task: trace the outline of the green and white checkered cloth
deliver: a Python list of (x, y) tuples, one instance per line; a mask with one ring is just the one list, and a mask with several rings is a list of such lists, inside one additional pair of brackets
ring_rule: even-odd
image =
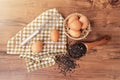
[[(43, 68), (51, 66), (55, 64), (55, 63), (54, 59), (56, 55), (65, 54), (67, 52), (66, 48), (67, 50), (66, 43), (67, 45), (67, 40), (65, 34), (64, 36), (63, 27), (63, 21), (64, 19), (60, 13), (55, 9), (50, 9), (46, 11), (41, 14), (25, 27), (24, 26), (23, 30), (19, 31), (16, 35), (9, 40), (7, 46), (7, 54), (20, 54), (20, 57), (25, 59), (26, 61), (28, 71), (32, 71)], [(53, 42), (50, 39), (50, 31), (55, 28), (60, 31), (60, 38), (58, 43), (63, 43), (61, 44), (48, 44), (46, 43)], [(38, 53), (33, 53), (31, 50), (31, 46), (34, 42), (39, 41), (39, 40), (46, 44), (44, 44), (44, 48), (43, 48), (42, 52)], [(42, 28), (41, 32), (34, 37), (23, 46), (20, 46), (21, 42), (25, 39), (32, 33), (38, 29), (41, 28)]]

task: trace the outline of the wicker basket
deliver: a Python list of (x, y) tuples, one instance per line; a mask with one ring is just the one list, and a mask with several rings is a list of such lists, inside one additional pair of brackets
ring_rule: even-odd
[(71, 14), (64, 20), (63, 25), (63, 29), (65, 34), (71, 39), (76, 40), (80, 40), (85, 39), (91, 30), (90, 21), (87, 28), (83, 30), (80, 36), (81, 37), (77, 37), (77, 38), (71, 36), (68, 32), (69, 28), (68, 27), (68, 23), (67, 25), (68, 21), (68, 20), (71, 16), (76, 15), (79, 17), (84, 16), (83, 14), (78, 13), (75, 13)]

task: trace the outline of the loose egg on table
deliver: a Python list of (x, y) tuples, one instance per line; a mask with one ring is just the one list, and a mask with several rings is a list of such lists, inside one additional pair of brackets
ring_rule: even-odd
[(55, 42), (59, 41), (60, 34), (58, 30), (57, 29), (53, 29), (52, 31), (51, 29), (50, 35), (51, 41)]
[(41, 52), (43, 48), (43, 42), (41, 41), (35, 41), (37, 42), (33, 43), (32, 47), (32, 51), (36, 53)]

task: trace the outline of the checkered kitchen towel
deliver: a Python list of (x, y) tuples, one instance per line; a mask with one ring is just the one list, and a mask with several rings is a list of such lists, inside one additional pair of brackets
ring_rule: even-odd
[[(46, 11), (41, 14), (25, 27), (24, 26), (23, 30), (19, 31), (16, 35), (9, 40), (7, 46), (7, 54), (20, 54), (20, 57), (25, 59), (26, 61), (28, 71), (31, 71), (47, 67), (55, 64), (55, 63), (54, 59), (56, 55), (65, 54), (67, 52), (66, 49), (66, 45), (67, 43), (65, 34), (64, 36), (63, 27), (63, 21), (64, 19), (60, 13), (55, 9), (50, 9)], [(43, 42), (44, 43), (44, 47), (42, 51), (43, 52), (37, 53), (33, 53), (31, 50), (31, 46), (34, 42), (39, 41), (39, 40)], [(50, 31), (55, 28), (60, 31), (60, 38), (58, 43), (53, 44), (51, 40), (50, 39)], [(21, 42), (25, 39), (32, 33), (38, 29), (40, 28), (42, 29), (41, 32), (34, 37), (23, 46), (20, 46)], [(52, 43), (50, 44), (47, 43)]]

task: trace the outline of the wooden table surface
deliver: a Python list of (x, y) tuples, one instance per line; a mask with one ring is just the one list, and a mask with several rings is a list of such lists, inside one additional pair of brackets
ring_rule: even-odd
[[(120, 5), (119, 7), (120, 1), (115, 4), (117, 5), (113, 5), (113, 7), (108, 4), (104, 4), (104, 2), (100, 3), (95, 2), (91, 4), (90, 0), (0, 0), (0, 80), (67, 80), (65, 79), (74, 80), (120, 80), (120, 21)], [(27, 72), (24, 60), (18, 58), (18, 55), (10, 55), (6, 54), (6, 47), (7, 41), (30, 22), (37, 16), (44, 11), (51, 8), (57, 8), (58, 11), (65, 17), (72, 13), (76, 12), (80, 12), (88, 17), (91, 23), (92, 27), (92, 31), (88, 37), (87, 36), (87, 40), (94, 40), (104, 35), (110, 35), (112, 38), (110, 42), (108, 44), (104, 45), (98, 46), (88, 51), (88, 54), (80, 59), (79, 62), (80, 67), (75, 69), (74, 72), (70, 73), (70, 77), (69, 75), (66, 77), (59, 73), (59, 72), (56, 65), (51, 67), (29, 73)], [(94, 1), (98, 1), (99, 0), (92, 0)], [(99, 1), (104, 1), (105, 0), (101, 0)]]

